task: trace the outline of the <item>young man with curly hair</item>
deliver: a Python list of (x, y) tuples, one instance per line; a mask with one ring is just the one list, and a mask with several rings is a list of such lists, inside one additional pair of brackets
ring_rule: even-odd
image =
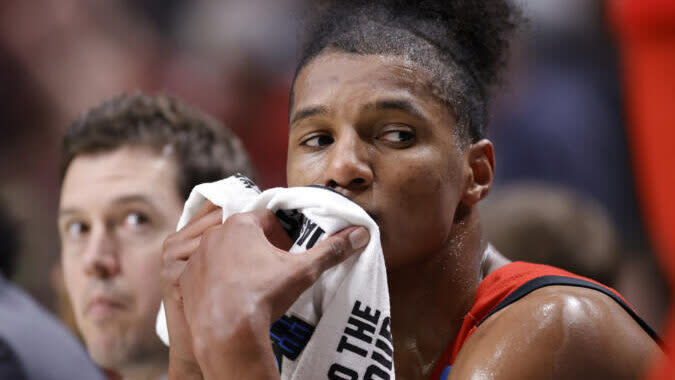
[[(497, 82), (517, 19), (515, 8), (507, 0), (383, 1), (340, 1), (328, 6), (311, 30), (292, 86), (287, 170), (288, 186), (323, 185), (342, 193), (367, 211), (379, 225), (389, 284), (395, 369), (398, 379), (506, 379), (637, 378), (644, 370), (650, 355), (659, 351), (652, 332), (612, 289), (555, 268), (525, 263), (512, 263), (495, 251), (482, 236), (477, 204), (491, 189), (495, 171), (493, 145), (486, 137), (489, 89)], [(288, 255), (268, 241), (278, 240), (281, 228), (271, 212), (239, 213), (220, 226), (220, 210), (208, 204), (184, 229), (171, 236), (165, 245), (165, 261), (175, 274), (164, 277), (171, 346), (170, 378), (273, 379), (279, 376), (266, 330), (322, 272), (361, 250), (369, 238), (363, 228), (349, 227), (301, 255)], [(313, 378), (357, 378), (353, 376), (318, 373)], [(216, 283), (226, 284), (229, 292), (215, 295)]]

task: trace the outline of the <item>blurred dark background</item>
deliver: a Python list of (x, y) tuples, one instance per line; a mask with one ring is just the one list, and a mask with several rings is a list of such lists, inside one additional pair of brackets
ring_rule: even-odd
[[(59, 243), (55, 223), (59, 192), (58, 166), (61, 135), (73, 117), (106, 98), (125, 91), (165, 92), (213, 114), (240, 135), (258, 168), (258, 183), (263, 187), (284, 186), (288, 94), (302, 34), (302, 17), (317, 3), (309, 0), (131, 0), (123, 1), (83, 0), (3, 0), (0, 5), (0, 197), (20, 223), (22, 249), (15, 280), (46, 306), (68, 320), (58, 267)], [(636, 190), (626, 129), (625, 99), (617, 42), (604, 2), (593, 0), (518, 0), (528, 20), (517, 39), (502, 87), (496, 89), (490, 133), (497, 150), (497, 183), (483, 209), (487, 234), (507, 256), (565, 265), (617, 287), (656, 328), (660, 328), (665, 313), (667, 293), (645, 229)], [(534, 227), (549, 223), (551, 227), (544, 233)], [(519, 243), (535, 239), (534, 243), (524, 246)], [(536, 214), (548, 216), (544, 222)], [(552, 244), (558, 249), (547, 253)]]

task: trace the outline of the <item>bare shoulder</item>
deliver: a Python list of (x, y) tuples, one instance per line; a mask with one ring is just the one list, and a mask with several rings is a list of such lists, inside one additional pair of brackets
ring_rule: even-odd
[(629, 379), (640, 378), (653, 355), (660, 352), (657, 344), (619, 304), (606, 295), (591, 289), (567, 286), (549, 286), (537, 290), (495, 314), (483, 323), (469, 339), (460, 352), (451, 373), (453, 379), (483, 378), (481, 374), (491, 374), (490, 379), (546, 378), (551, 379), (596, 378)]

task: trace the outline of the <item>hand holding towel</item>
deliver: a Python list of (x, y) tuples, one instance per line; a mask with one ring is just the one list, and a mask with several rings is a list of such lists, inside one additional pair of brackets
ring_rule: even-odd
[[(246, 177), (238, 175), (220, 181), (196, 186), (187, 201), (177, 229), (182, 228), (206, 199), (223, 209), (223, 221), (234, 213), (265, 209), (273, 211), (294, 242), (289, 253), (300, 254), (327, 237), (351, 225), (365, 226), (370, 232), (370, 241), (363, 252), (324, 272), (316, 282), (300, 296), (282, 318), (272, 324), (270, 334), (277, 364), (283, 379), (394, 379), (392, 336), (390, 330), (390, 308), (385, 266), (377, 226), (364, 210), (344, 196), (329, 189), (318, 187), (276, 188), (260, 193), (256, 186)], [(162, 308), (157, 317), (157, 334), (168, 344), (165, 316)]]

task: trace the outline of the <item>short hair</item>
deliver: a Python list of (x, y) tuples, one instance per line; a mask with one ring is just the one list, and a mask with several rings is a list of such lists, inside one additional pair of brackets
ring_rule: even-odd
[(5, 203), (0, 200), (0, 273), (7, 279), (11, 278), (15, 273), (17, 260), (20, 249), (20, 235), (19, 226), (10, 213), (10, 211)]
[(138, 146), (151, 148), (159, 153), (169, 152), (174, 156), (177, 167), (178, 181), (177, 185), (179, 193), (186, 199), (194, 186), (200, 183), (214, 181), (238, 173), (253, 177), (253, 168), (241, 142), (233, 132), (211, 117), (202, 112), (166, 95), (150, 96), (138, 92), (131, 94), (125, 94), (114, 97), (87, 111), (71, 124), (63, 139), (61, 167), (62, 181), (68, 167), (76, 156), (111, 151), (126, 146)]
[(490, 87), (498, 82), (500, 70), (505, 64), (510, 37), (520, 19), (520, 12), (507, 0), (452, 0), (448, 1), (376, 0), (330, 0), (306, 31), (309, 38), (304, 46), (295, 75), (315, 57), (325, 50), (329, 50), (358, 54), (378, 54), (402, 56), (430, 72), (434, 95), (450, 109), (458, 125), (456, 132), (465, 141), (475, 142), (485, 137), (487, 120), (487, 100)]

